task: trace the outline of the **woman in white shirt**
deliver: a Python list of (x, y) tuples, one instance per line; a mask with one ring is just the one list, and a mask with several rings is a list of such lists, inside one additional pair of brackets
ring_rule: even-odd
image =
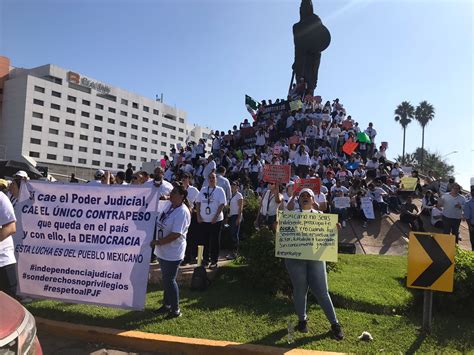
[(337, 151), (338, 144), (339, 138), (339, 134), (341, 133), (341, 129), (338, 127), (336, 123), (333, 123), (331, 129), (330, 127), (329, 132), (331, 147), (332, 150), (335, 154)]
[(240, 227), (243, 216), (243, 210), (244, 200), (242, 195), (239, 191), (239, 182), (236, 180), (231, 183), (231, 191), (232, 195), (229, 202), (230, 207), (229, 216), (228, 222), (233, 243), (233, 252), (225, 257), (230, 260), (235, 259), (238, 252), (239, 243)]
[[(309, 289), (316, 296), (318, 303), (324, 312), (331, 325), (331, 334), (338, 340), (342, 340), (344, 336), (342, 329), (337, 319), (334, 307), (330, 296), (328, 292), (328, 287), (326, 269), (326, 265), (324, 261), (307, 260), (285, 258), (285, 265), (291, 280), (293, 287), (293, 301), (299, 321), (295, 329), (296, 330), (304, 333), (308, 333), (306, 309), (307, 301), (307, 294)], [(314, 199), (314, 194), (312, 190), (305, 188), (299, 193), (299, 211), (302, 213), (321, 213), (320, 211), (313, 209)]]
[(16, 259), (14, 253), (14, 247), (13, 236), (16, 232), (16, 220), (13, 205), (4, 193), (0, 192), (0, 273), (0, 291), (2, 291), (14, 298), (16, 297), (17, 279), (16, 266)]
[(308, 173), (309, 168), (311, 164), (311, 160), (308, 153), (305, 148), (306, 147), (302, 144), (298, 147), (298, 151), (295, 156), (296, 175), (297, 175), (301, 178), (305, 178)]
[(261, 201), (259, 211), (255, 223), (259, 227), (265, 225), (274, 232), (276, 230), (276, 226), (277, 212), (283, 200), (283, 196), (280, 191), (280, 184), (274, 183), (269, 183), (269, 189), (265, 193)]
[(156, 222), (156, 239), (151, 242), (151, 246), (156, 246), (155, 253), (159, 261), (162, 274), (164, 293), (163, 300), (163, 304), (155, 313), (162, 314), (168, 313), (166, 318), (173, 318), (181, 316), (181, 312), (179, 306), (179, 288), (176, 279), (180, 263), (184, 257), (186, 246), (186, 237), (191, 220), (190, 210), (188, 206), (186, 189), (181, 185), (176, 185), (170, 193), (170, 201), (168, 205), (160, 215)]

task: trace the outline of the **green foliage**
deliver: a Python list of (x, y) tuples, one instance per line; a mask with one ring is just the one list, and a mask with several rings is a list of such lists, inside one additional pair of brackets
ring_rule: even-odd
[(426, 101), (422, 101), (416, 108), (415, 113), (415, 118), (423, 128), (427, 125), (429, 121), (433, 120), (435, 112), (434, 106)]
[[(427, 150), (423, 150), (422, 148), (417, 148), (414, 153), (407, 153), (404, 160), (406, 166), (411, 166), (415, 169), (421, 172), (421, 156), (423, 153), (424, 159), (424, 164), (425, 170), (430, 170), (434, 172), (434, 175), (446, 180), (454, 174), (454, 167), (448, 164), (439, 153), (433, 153)], [(397, 162), (402, 163), (402, 157), (398, 156), (395, 160)]]
[(249, 194), (244, 198), (243, 221), (241, 227), (241, 235), (244, 239), (248, 237), (255, 232), (254, 222), (258, 213), (259, 205), (259, 201), (257, 197), (253, 194)]
[(394, 113), (395, 113), (395, 121), (399, 122), (404, 130), (405, 130), (409, 123), (411, 123), (411, 119), (414, 117), (415, 111), (414, 107), (412, 106), (410, 102), (406, 101), (403, 101), (397, 108)]

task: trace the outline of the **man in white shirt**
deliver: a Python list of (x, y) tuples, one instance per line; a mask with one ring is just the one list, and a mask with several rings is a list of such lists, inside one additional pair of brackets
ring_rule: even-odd
[(214, 161), (214, 157), (213, 155), (209, 155), (209, 156), (207, 159), (207, 163), (204, 168), (202, 174), (204, 178), (204, 184), (208, 185), (207, 184), (207, 179), (208, 177), (211, 172), (216, 170), (216, 162)]
[(228, 223), (230, 230), (230, 234), (232, 238), (233, 244), (233, 252), (225, 257), (229, 260), (235, 259), (237, 255), (240, 241), (240, 226), (242, 221), (243, 215), (243, 208), (244, 202), (243, 195), (238, 191), (239, 187), (238, 181), (233, 181), (231, 184), (232, 194), (229, 203), (230, 207)]
[(443, 225), (443, 234), (452, 234), (456, 236), (456, 243), (458, 243), (461, 239), (459, 235), (459, 228), (461, 221), (463, 217), (463, 208), (466, 202), (466, 200), (462, 195), (458, 194), (461, 189), (459, 184), (455, 183), (452, 186), (451, 191), (442, 195), (438, 202), (438, 206), (443, 208), (443, 219), (442, 217)]
[(13, 236), (16, 232), (16, 220), (13, 206), (8, 198), (4, 193), (0, 192), (0, 273), (0, 291), (2, 291), (14, 298), (16, 297), (17, 277), (15, 263), (16, 265), (16, 259), (14, 253), (14, 247)]
[(383, 196), (389, 195), (380, 187), (377, 187), (372, 183), (368, 185), (369, 189), (368, 194), (370, 198), (371, 196), (374, 206), (374, 208), (379, 208), (382, 214), (382, 216), (387, 216), (389, 215), (388, 210), (388, 204), (383, 200)]
[(194, 207), (196, 199), (199, 194), (199, 190), (191, 184), (192, 179), (192, 175), (189, 173), (184, 173), (182, 177), (182, 186), (186, 189), (187, 193), (187, 200), (191, 208), (191, 222), (188, 230), (187, 237), (187, 244), (185, 254), (183, 261), (183, 265), (190, 263), (193, 264), (196, 262), (197, 250), (198, 232), (199, 234), (196, 211)]
[(170, 193), (173, 189), (173, 185), (164, 179), (164, 172), (162, 167), (160, 166), (159, 166), (155, 168), (154, 173), (154, 179), (152, 180), (147, 181), (145, 184), (149, 185), (153, 185), (157, 190), (158, 195), (160, 196), (160, 200), (168, 200), (169, 198)]
[(199, 244), (204, 245), (204, 264), (206, 267), (210, 259), (211, 262), (210, 268), (216, 268), (219, 254), (220, 244), (219, 238), (222, 222), (224, 217), (223, 210), (226, 204), (226, 200), (225, 191), (221, 187), (217, 186), (217, 178), (215, 173), (211, 172), (208, 177), (208, 186), (202, 188), (197, 198), (195, 203), (197, 215), (197, 222), (201, 225), (200, 240)]

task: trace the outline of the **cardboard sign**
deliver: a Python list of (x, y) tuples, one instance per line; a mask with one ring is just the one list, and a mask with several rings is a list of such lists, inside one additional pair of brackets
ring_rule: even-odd
[(343, 146), (342, 148), (344, 153), (345, 153), (350, 156), (355, 150), (358, 146), (358, 143), (356, 142), (351, 141), (353, 140), (348, 140)]
[(338, 233), (337, 226), (338, 216), (334, 214), (329, 214), (302, 212), (296, 212), (280, 211), (278, 214), (278, 222), (276, 235), (275, 252), (275, 257), (306, 260), (337, 261), (338, 243)]
[(253, 127), (246, 127), (248, 128), (244, 128), (240, 129), (240, 133), (242, 138), (251, 137), (253, 137), (255, 135), (255, 131)]
[(295, 136), (290, 137), (288, 141), (288, 144), (299, 144), (301, 140), (301, 137), (297, 135), (293, 135)]
[(319, 195), (321, 186), (321, 179), (319, 178), (311, 178), (309, 179), (300, 179), (296, 181), (295, 186), (295, 191), (298, 192), (302, 190), (304, 188), (308, 188), (312, 190), (316, 195)]
[(290, 165), (277, 165), (265, 164), (263, 172), (263, 181), (267, 182), (282, 183), (288, 183), (290, 180), (291, 169)]
[(335, 209), (336, 208), (339, 209), (349, 208), (350, 206), (350, 197), (335, 197), (333, 200)]
[(418, 179), (414, 177), (403, 177), (402, 179), (401, 177), (400, 190), (405, 191), (415, 191), (418, 181)]
[(414, 232), (411, 232), (409, 237), (408, 260), (408, 264), (407, 287), (448, 292), (453, 292), (454, 261), (455, 251), (455, 235)]
[(371, 201), (370, 197), (361, 197), (361, 207), (367, 219), (375, 219), (375, 217), (372, 200)]
[(290, 110), (293, 111), (297, 111), (303, 108), (303, 102), (302, 104), (301, 100), (296, 100), (291, 102), (290, 103)]
[(405, 175), (411, 175), (412, 171), (413, 171), (413, 167), (407, 166), (402, 166), (401, 168)]
[(351, 120), (345, 120), (343, 121), (341, 126), (343, 130), (345, 130), (343, 129), (349, 130), (353, 128), (353, 121)]
[(439, 187), (439, 191), (442, 195), (443, 194), (447, 192), (448, 184), (447, 182), (441, 182)]

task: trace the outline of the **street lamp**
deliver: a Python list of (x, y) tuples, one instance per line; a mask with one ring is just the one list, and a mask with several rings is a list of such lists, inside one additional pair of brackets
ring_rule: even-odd
[(448, 156), (459, 152), (457, 151), (453, 151), (449, 153), (444, 155), (441, 157), (442, 159)]

